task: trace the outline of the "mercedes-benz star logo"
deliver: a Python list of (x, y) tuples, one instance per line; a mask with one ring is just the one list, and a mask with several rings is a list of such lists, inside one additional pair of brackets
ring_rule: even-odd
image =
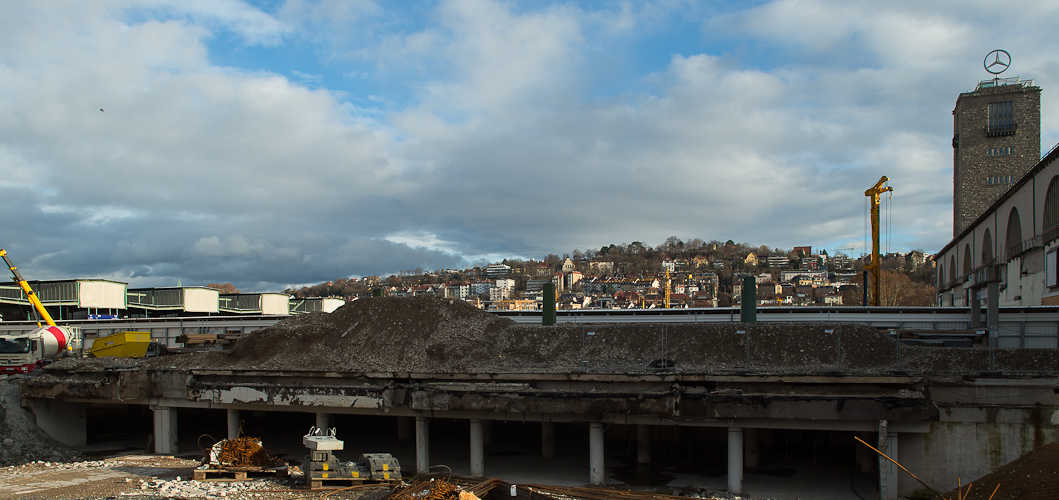
[(992, 74), (997, 75), (1007, 70), (1011, 62), (1011, 56), (1007, 51), (1000, 49), (990, 51), (983, 61), (983, 65), (986, 71)]

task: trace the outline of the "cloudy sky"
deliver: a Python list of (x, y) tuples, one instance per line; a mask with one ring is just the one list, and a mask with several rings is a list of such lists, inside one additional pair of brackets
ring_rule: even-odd
[(846, 0), (569, 2), (464, 0), (393, 2), (321, 0), (43, 0), (0, 4), (0, 244), (29, 279), (104, 278), (147, 287), (232, 282), (245, 291), (271, 291), (343, 277), (454, 267), (509, 257), (530, 258), (635, 241), (657, 246), (668, 237), (732, 240), (773, 247), (865, 248), (865, 190), (886, 174), (894, 191), (889, 218), (889, 249), (936, 251), (952, 237), (951, 112), (957, 96), (987, 77), (981, 62), (991, 49), (1004, 48), (1014, 57), (1009, 75), (1035, 80), (1042, 88), (1043, 144), (1046, 151), (1059, 140), (1059, 38), (1053, 27), (1059, 8), (1056, 2), (924, 1), (853, 2)]

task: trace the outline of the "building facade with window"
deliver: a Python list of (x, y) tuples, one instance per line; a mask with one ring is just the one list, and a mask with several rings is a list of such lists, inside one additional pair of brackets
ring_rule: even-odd
[(1057, 145), (965, 228), (935, 256), (938, 305), (949, 306), (986, 305), (994, 292), (999, 306), (1041, 305), (1059, 305), (1059, 160), (1059, 145)]
[(958, 236), (1037, 163), (1040, 157), (1040, 87), (1035, 86), (1032, 81), (1015, 78), (993, 79), (980, 82), (974, 91), (960, 94), (953, 112), (954, 121), (953, 152), (954, 170), (953, 183), (953, 237)]

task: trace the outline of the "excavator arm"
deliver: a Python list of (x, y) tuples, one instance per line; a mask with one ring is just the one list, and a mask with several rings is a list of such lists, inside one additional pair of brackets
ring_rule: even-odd
[(12, 273), (15, 281), (20, 287), (26, 295), (29, 301), (34, 307), (40, 315), (49, 326), (57, 326), (26, 280), (22, 276), (15, 266), (11, 262), (8, 257), (5, 249), (0, 249), (0, 255)]

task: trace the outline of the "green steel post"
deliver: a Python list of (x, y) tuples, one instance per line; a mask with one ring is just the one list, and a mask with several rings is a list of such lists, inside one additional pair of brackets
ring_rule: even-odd
[(547, 326), (554, 325), (556, 322), (556, 292), (554, 283), (545, 283), (543, 290), (542, 325)]
[(745, 276), (743, 279), (743, 285), (741, 297), (741, 322), (748, 323), (756, 322), (756, 280), (754, 276)]

